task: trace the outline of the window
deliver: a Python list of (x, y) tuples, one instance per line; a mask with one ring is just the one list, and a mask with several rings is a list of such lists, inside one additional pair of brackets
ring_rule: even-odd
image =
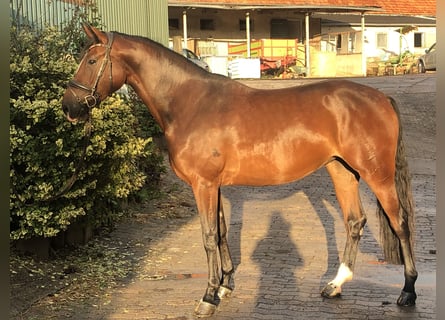
[(200, 22), (200, 30), (214, 30), (214, 23), (213, 19), (201, 19)]
[(337, 35), (336, 44), (336, 49), (339, 50), (342, 48), (342, 35), (340, 34)]
[(179, 19), (178, 19), (173, 18), (168, 20), (169, 29), (172, 30), (178, 30), (179, 28)]
[(348, 44), (348, 53), (356, 53), (356, 33), (352, 32), (349, 33)]
[(377, 47), (380, 48), (386, 48), (387, 46), (387, 34), (385, 33), (377, 33)]
[(414, 33), (414, 47), (416, 48), (420, 48), (424, 47), (424, 34), (422, 33)]
[[(240, 19), (239, 22), (239, 30), (242, 31), (246, 31), (246, 19)], [(254, 24), (252, 19), (251, 18), (249, 22), (250, 26), (250, 30), (253, 31), (254, 29)]]

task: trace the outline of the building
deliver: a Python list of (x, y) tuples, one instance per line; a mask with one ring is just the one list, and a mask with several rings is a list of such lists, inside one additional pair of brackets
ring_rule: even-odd
[(383, 74), (412, 71), (415, 58), (436, 42), (436, 0), (417, 1), (411, 0), (223, 0), (75, 0), (10, 0), (11, 16), (13, 21), (20, 23), (30, 23), (42, 29), (45, 25), (62, 25), (67, 23), (79, 8), (87, 10), (94, 3), (101, 18), (105, 31), (113, 30), (148, 37), (167, 46), (179, 43), (203, 57), (215, 72), (227, 75), (230, 62), (238, 58), (261, 59), (261, 70), (285, 69), (289, 65), (295, 65), (294, 72), (299, 75), (316, 76), (349, 76), (373, 74)]
[(273, 1), (251, 0), (168, 0), (169, 29), (170, 39), (180, 36), (185, 46), (212, 62), (216, 56), (219, 64), (225, 56), (228, 61), (232, 58), (228, 48), (237, 43), (246, 45), (245, 56), (251, 57), (251, 43), (263, 39), (293, 39), (297, 41), (297, 62), (307, 68), (307, 75), (319, 76), (366, 75), (369, 71), (369, 62), (401, 60), (401, 56), (408, 52), (414, 57), (422, 53), (436, 41), (436, 2), (432, 0), (419, 1), (407, 0), (394, 0), (390, 1), (376, 0), (277, 0)]

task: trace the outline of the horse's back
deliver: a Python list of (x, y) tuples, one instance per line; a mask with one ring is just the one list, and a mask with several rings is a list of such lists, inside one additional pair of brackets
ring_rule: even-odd
[(241, 139), (245, 137), (246, 143), (262, 143), (280, 136), (285, 136), (291, 140), (327, 140), (331, 143), (341, 144), (346, 142), (349, 137), (384, 135), (392, 136), (398, 132), (398, 118), (387, 96), (374, 88), (346, 80), (328, 80), (320, 82), (289, 88), (270, 90), (256, 90), (244, 91), (240, 94), (234, 94), (228, 103), (222, 107), (225, 111), (218, 113), (218, 121), (224, 131), (228, 128), (236, 131)]

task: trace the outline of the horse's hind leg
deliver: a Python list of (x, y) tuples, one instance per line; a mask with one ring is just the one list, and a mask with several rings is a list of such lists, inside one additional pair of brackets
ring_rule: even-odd
[(338, 201), (343, 213), (345, 226), (347, 233), (347, 239), (344, 252), (338, 272), (335, 278), (327, 284), (321, 292), (322, 296), (329, 298), (338, 297), (341, 293), (341, 288), (344, 283), (352, 279), (353, 273), (360, 237), (364, 226), (366, 222), (366, 218), (364, 214), (359, 195), (359, 177), (339, 161), (332, 161), (326, 167), (333, 181)]
[(405, 284), (396, 303), (401, 306), (414, 306), (417, 296), (415, 292), (415, 284), (418, 274), (415, 266), (413, 250), (413, 243), (412, 239), (413, 235), (413, 204), (408, 200), (411, 196), (410, 188), (404, 188), (403, 192), (397, 192), (397, 187), (390, 183), (382, 185), (380, 184), (376, 187), (373, 182), (375, 180), (371, 180), (368, 184), (375, 194), (378, 200), (378, 208), (381, 232), (381, 240), (384, 248), (385, 258), (389, 263), (399, 264), (404, 263), (404, 268)]
[(233, 290), (233, 286), (231, 282), (234, 270), (229, 248), (227, 238), (227, 229), (221, 197), (221, 192), (219, 189), (218, 194), (219, 220), (219, 249), (221, 261), (222, 271), (222, 276), (219, 289), (218, 290), (218, 295), (221, 299), (229, 296)]

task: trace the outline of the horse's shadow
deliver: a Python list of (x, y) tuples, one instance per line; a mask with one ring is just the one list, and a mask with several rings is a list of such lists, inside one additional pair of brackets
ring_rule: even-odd
[[(320, 279), (320, 290), (334, 276), (338, 268), (340, 259), (343, 253), (343, 248), (338, 246), (338, 242), (336, 234), (336, 225), (335, 221), (339, 218), (343, 222), (343, 214), (339, 207), (332, 182), (326, 170), (323, 168), (301, 180), (284, 185), (265, 187), (223, 187), (222, 190), (223, 197), (226, 201), (225, 205), (229, 204), (230, 210), (230, 215), (226, 216), (229, 227), (229, 244), (235, 269), (241, 264), (242, 255), (241, 240), (244, 223), (244, 205), (250, 201), (265, 201), (263, 202), (275, 201), (290, 197), (298, 193), (303, 192), (318, 217), (323, 228), (326, 240), (327, 254), (327, 260), (326, 271)], [(367, 246), (358, 249), (365, 253), (371, 242), (377, 246), (377, 241), (369, 230), (365, 231), (365, 239), (360, 242), (366, 241)], [(296, 208), (294, 215), (289, 216), (288, 221), (292, 220), (292, 223), (306, 223), (299, 220), (298, 208)], [(326, 204), (334, 207), (339, 216), (335, 218)], [(281, 233), (276, 233), (276, 236), (289, 237), (289, 233), (283, 232)], [(273, 211), (270, 228), (277, 215), (277, 211)], [(346, 231), (343, 227), (344, 233), (344, 238), (339, 243), (343, 245), (346, 240)], [(289, 246), (294, 246), (293, 242), (290, 239), (283, 244)], [(289, 253), (298, 255), (298, 251), (296, 248)], [(306, 228), (314, 228), (310, 224), (303, 227)], [(254, 260), (261, 265), (260, 261), (255, 258)], [(269, 252), (272, 256), (276, 254), (275, 252)], [(366, 196), (361, 192), (362, 199)], [(297, 245), (299, 240), (294, 240)], [(247, 211), (253, 211), (250, 207)], [(365, 212), (366, 216), (371, 213)], [(281, 225), (285, 227), (284, 221)], [(294, 207), (298, 207), (297, 202)], [(275, 190), (279, 187), (279, 191)]]

